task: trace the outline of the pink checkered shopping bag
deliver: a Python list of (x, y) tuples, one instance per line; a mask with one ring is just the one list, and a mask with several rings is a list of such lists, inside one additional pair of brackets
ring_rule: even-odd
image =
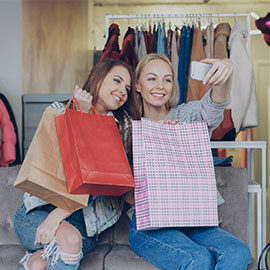
[(165, 124), (144, 118), (139, 121), (133, 121), (133, 154), (135, 189), (135, 204), (137, 224), (137, 230), (152, 229), (166, 227), (209, 226), (218, 226), (217, 199), (216, 181), (207, 124), (204, 122), (181, 123), (174, 125)]

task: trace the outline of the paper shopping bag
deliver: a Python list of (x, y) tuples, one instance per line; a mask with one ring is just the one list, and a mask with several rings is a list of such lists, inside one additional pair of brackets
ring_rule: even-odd
[(84, 113), (67, 108), (65, 114), (56, 117), (56, 123), (60, 148), (62, 156), (65, 174), (67, 179), (67, 184), (69, 192), (75, 194), (85, 194), (102, 195), (119, 196), (134, 188), (134, 180), (121, 138), (114, 117), (108, 116), (97, 115), (93, 113), (89, 114)]
[(137, 224), (138, 230), (168, 227), (214, 226), (218, 226), (217, 199), (216, 182), (210, 143), (207, 125), (203, 122), (181, 123), (174, 125), (165, 124), (144, 118), (140, 121), (133, 121), (133, 159), (135, 187), (135, 204)]
[(67, 211), (71, 212), (84, 207), (88, 205), (89, 195), (77, 195), (69, 194), (66, 184), (66, 180), (63, 167), (61, 155), (59, 147), (55, 122), (55, 117), (61, 114), (60, 112), (49, 106), (44, 112), (22, 165), (15, 182), (14, 186)]

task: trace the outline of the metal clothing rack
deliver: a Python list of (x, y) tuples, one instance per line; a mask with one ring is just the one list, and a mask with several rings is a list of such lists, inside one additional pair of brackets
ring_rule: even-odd
[[(267, 223), (266, 214), (266, 142), (260, 142), (250, 141), (250, 129), (248, 129), (248, 141), (244, 142), (216, 142), (213, 148), (226, 148), (247, 149), (247, 172), (249, 178), (254, 179), (254, 149), (262, 149), (262, 183), (261, 187), (262, 191), (262, 209), (256, 209), (262, 213), (262, 223), (260, 228), (257, 228), (257, 231), (262, 229), (262, 237), (259, 239), (257, 239), (257, 249), (258, 255), (262, 248), (266, 243), (266, 221)], [(246, 19), (247, 28), (246, 45), (249, 57), (251, 53), (251, 34), (258, 34), (261, 32), (252, 33), (250, 25), (251, 25), (251, 17), (257, 19), (256, 14), (252, 12), (250, 13), (198, 13), (176, 14), (146, 14), (124, 15), (111, 15), (109, 14), (105, 15), (105, 36), (107, 41), (109, 34), (109, 30), (110, 20), (119, 19), (154, 19), (177, 18), (181, 19), (185, 18), (188, 19), (190, 18), (195, 20), (201, 18), (232, 18), (245, 17)], [(253, 244), (254, 242), (254, 215), (249, 215), (249, 238)], [(249, 206), (253, 208), (253, 214), (254, 212), (254, 193), (249, 193)], [(254, 244), (250, 251), (254, 254)]]
[(119, 19), (155, 19), (176, 18), (181, 18), (179, 19), (187, 18), (185, 19), (192, 18), (217, 18), (234, 17), (232, 18), (241, 17), (246, 17), (247, 27), (248, 32), (247, 39), (247, 49), (249, 56), (250, 54), (251, 46), (250, 31), (251, 13), (188, 13), (186, 14), (146, 14), (124, 15), (108, 15), (110, 14), (105, 15), (105, 37), (107, 41), (107, 39), (109, 34), (108, 29), (109, 31), (110, 20)]

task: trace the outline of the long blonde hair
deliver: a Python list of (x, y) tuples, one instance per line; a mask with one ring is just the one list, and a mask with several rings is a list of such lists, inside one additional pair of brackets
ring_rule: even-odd
[[(161, 60), (168, 64), (170, 68), (172, 73), (173, 87), (172, 93), (169, 99), (165, 105), (166, 109), (169, 110), (172, 108), (177, 106), (179, 99), (179, 91), (178, 82), (175, 75), (172, 65), (169, 59), (165, 56), (161, 54), (152, 53), (147, 55), (139, 62), (139, 63), (136, 68), (135, 73), (135, 82), (137, 83), (140, 77), (143, 70), (148, 63), (154, 60)], [(134, 88), (133, 89), (132, 98), (135, 102), (133, 103), (136, 107), (136, 109), (139, 114), (136, 118), (140, 119), (143, 115), (143, 101), (142, 97), (140, 93), (136, 91), (136, 87)]]

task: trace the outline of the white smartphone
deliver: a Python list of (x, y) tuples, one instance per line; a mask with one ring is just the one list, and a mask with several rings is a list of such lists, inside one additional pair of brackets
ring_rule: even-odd
[(198, 61), (192, 61), (191, 64), (191, 73), (190, 75), (192, 79), (197, 80), (203, 81), (207, 73), (210, 69), (212, 65), (210, 64), (203, 63)]

